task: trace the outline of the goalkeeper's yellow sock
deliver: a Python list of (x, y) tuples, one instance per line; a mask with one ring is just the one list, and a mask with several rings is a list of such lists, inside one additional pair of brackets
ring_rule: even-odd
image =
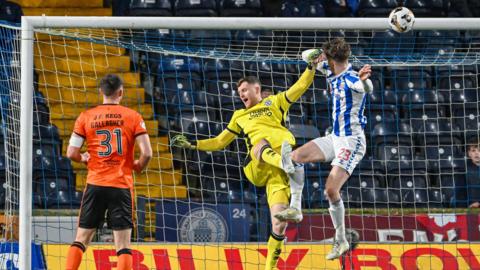
[(266, 262), (265, 266), (265, 270), (269, 270), (276, 269), (277, 263), (283, 247), (285, 236), (280, 236), (273, 233), (272, 232), (267, 243), (268, 248)]
[(282, 166), (282, 156), (273, 150), (270, 145), (266, 144), (268, 145), (264, 145), (260, 151), (261, 151), (261, 159), (265, 162), (269, 164), (278, 168), (283, 169)]

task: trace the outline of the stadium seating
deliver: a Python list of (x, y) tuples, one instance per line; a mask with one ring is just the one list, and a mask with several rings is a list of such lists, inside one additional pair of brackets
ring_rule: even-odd
[(219, 10), (220, 16), (229, 17), (258, 17), (262, 16), (262, 8), (261, 1), (259, 0), (219, 0)]
[(390, 12), (393, 8), (397, 7), (398, 3), (394, 0), (360, 0), (359, 3), (358, 11), (358, 15), (361, 17), (387, 17)]
[(447, 3), (442, 0), (405, 0), (405, 6), (411, 9), (415, 16), (420, 17), (443, 17), (447, 15)]
[(217, 4), (215, 0), (200, 0), (196, 1), (186, 0), (175, 0), (174, 8), (174, 12), (176, 16), (218, 16), (217, 9)]
[(292, 0), (284, 1), (282, 5), (282, 16), (285, 17), (325, 17), (326, 13), (321, 1), (309, 0), (311, 1)]
[(415, 45), (415, 34), (412, 32), (398, 34), (392, 30), (388, 30), (384, 32), (374, 32), (367, 53), (376, 56), (381, 56), (386, 58), (390, 58), (400, 56), (406, 56), (410, 55), (414, 53)]
[[(399, 114), (397, 108), (398, 102), (396, 93), (393, 91), (380, 89), (376, 90), (369, 94), (366, 107), (365, 114), (367, 116), (368, 126), (373, 127), (377, 124), (385, 122), (392, 122), (399, 118)], [(371, 128), (366, 128), (366, 133), (369, 133)]]
[(170, 0), (155, 0), (151, 1), (135, 0), (131, 0), (130, 7), (128, 13), (129, 16), (172, 16), (173, 12), (172, 5)]

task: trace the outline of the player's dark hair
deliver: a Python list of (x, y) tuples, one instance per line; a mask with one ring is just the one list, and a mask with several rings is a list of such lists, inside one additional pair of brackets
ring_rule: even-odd
[(472, 149), (470, 148), (475, 148), (479, 147), (480, 143), (479, 137), (475, 135), (471, 135), (467, 140), (467, 151), (469, 151)]
[(241, 78), (237, 83), (237, 88), (240, 87), (241, 84), (245, 82), (247, 82), (249, 84), (254, 84), (259, 83), (257, 84), (261, 85), (261, 83), (259, 79), (257, 77), (253, 76), (248, 76)]
[(123, 84), (123, 83), (121, 79), (118, 75), (112, 74), (107, 74), (107, 75), (103, 77), (100, 81), (100, 88), (103, 94), (108, 97), (114, 94)]
[(323, 44), (322, 47), (323, 51), (327, 57), (327, 58), (332, 59), (335, 61), (342, 62), (347, 61), (351, 53), (351, 49), (349, 44), (342, 38), (336, 38), (328, 41)]

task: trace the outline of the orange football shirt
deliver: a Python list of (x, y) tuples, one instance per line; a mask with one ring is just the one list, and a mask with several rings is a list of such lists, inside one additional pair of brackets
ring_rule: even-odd
[(129, 108), (120, 105), (112, 104), (101, 104), (101, 105), (85, 111), (80, 114), (75, 123), (73, 132), (84, 138), (90, 158), (87, 165), (88, 169), (87, 183), (92, 185), (125, 188), (133, 188), (133, 178), (132, 173), (133, 169), (135, 138), (140, 135), (147, 133), (144, 122), (141, 115), (137, 112)]

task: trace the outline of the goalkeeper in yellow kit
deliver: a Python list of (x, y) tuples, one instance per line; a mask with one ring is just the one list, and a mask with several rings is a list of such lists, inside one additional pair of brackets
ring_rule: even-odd
[(214, 151), (223, 149), (233, 141), (236, 136), (244, 135), (249, 149), (248, 158), (243, 169), (248, 180), (258, 187), (266, 187), (267, 200), (269, 205), (272, 218), (272, 231), (268, 243), (268, 252), (265, 269), (269, 270), (275, 268), (282, 249), (287, 221), (300, 222), (303, 217), (301, 211), (301, 197), (304, 181), (304, 171), (303, 164), (293, 164), (290, 155), (295, 142), (294, 136), (285, 126), (285, 120), (290, 105), (299, 99), (310, 86), (313, 81), (321, 50), (310, 50), (307, 60), (308, 66), (297, 82), (286, 91), (262, 99), (260, 82), (257, 77), (249, 76), (240, 79), (237, 84), (239, 96), (246, 108), (235, 111), (226, 129), (214, 138), (189, 142), (184, 135), (178, 135), (172, 138), (172, 145), (190, 149), (205, 151)]

